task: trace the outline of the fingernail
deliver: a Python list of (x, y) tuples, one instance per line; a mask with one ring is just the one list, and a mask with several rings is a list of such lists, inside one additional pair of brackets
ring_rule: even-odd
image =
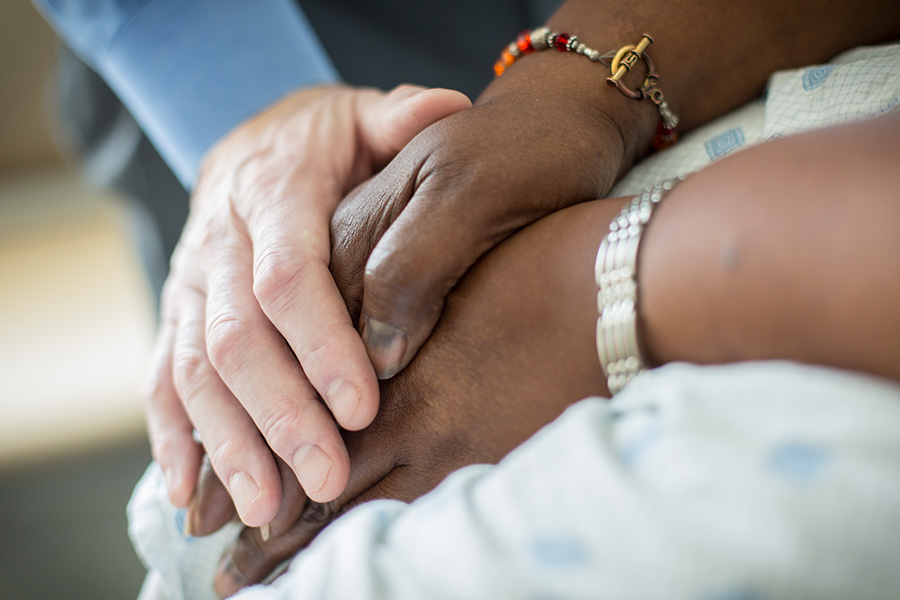
[(178, 483), (178, 473), (174, 467), (166, 467), (163, 471), (167, 489), (171, 493), (173, 491)]
[(166, 488), (169, 500), (175, 506), (179, 508), (183, 508), (189, 505), (190, 499), (183, 499), (184, 494), (181, 470), (177, 467), (167, 467), (163, 472), (165, 480)]
[(302, 447), (295, 452), (292, 458), (292, 464), (296, 474), (307, 495), (317, 492), (324, 486), (333, 463), (332, 459), (319, 447), (314, 445), (308, 445)]
[(193, 513), (193, 502), (188, 508), (185, 513), (183, 525), (182, 530), (184, 536), (188, 538), (192, 537), (193, 531), (192, 523)]
[(245, 472), (241, 471), (237, 471), (230, 477), (228, 487), (236, 508), (242, 519), (247, 515), (261, 494), (259, 487), (253, 478)]
[(345, 423), (349, 421), (355, 413), (358, 407), (360, 401), (361, 395), (360, 389), (356, 386), (343, 380), (337, 380), (329, 385), (325, 392), (325, 399), (332, 412), (339, 423)]
[(269, 540), (271, 535), (271, 526), (269, 522), (260, 527), (260, 533), (262, 541), (265, 542)]
[(374, 319), (366, 317), (363, 325), (362, 338), (366, 347), (374, 368), (379, 379), (388, 379), (394, 376), (400, 369), (400, 364), (407, 347), (407, 336), (402, 330)]

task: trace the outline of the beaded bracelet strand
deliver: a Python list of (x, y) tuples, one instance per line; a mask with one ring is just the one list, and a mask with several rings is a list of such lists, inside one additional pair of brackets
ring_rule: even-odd
[[(605, 54), (582, 43), (574, 34), (553, 32), (545, 26), (534, 30), (523, 32), (501, 52), (501, 56), (494, 65), (494, 72), (497, 77), (501, 76), (509, 66), (524, 55), (552, 48), (562, 52), (572, 52), (585, 56), (592, 61), (607, 64), (603, 59), (610, 58), (611, 76), (607, 78), (607, 83), (615, 87), (626, 96), (638, 100), (649, 98), (656, 106), (660, 115), (660, 122), (652, 146), (659, 151), (675, 143), (678, 138), (677, 127), (679, 119), (671, 109), (658, 85), (659, 76), (655, 69), (652, 61), (644, 50), (654, 41), (650, 35), (644, 34), (638, 44), (624, 46), (614, 53), (610, 52)], [(647, 67), (647, 73), (640, 88), (633, 90), (625, 86), (621, 81), (622, 77), (634, 67), (638, 60), (643, 60)]]

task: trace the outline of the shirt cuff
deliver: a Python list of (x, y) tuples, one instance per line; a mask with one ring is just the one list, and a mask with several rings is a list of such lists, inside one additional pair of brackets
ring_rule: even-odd
[(201, 158), (214, 143), (241, 122), (296, 88), (336, 81), (340, 78), (299, 7), (289, 0), (191, 0), (149, 0), (145, 2), (54, 0), (38, 1), (52, 25), (82, 57), (98, 71), (125, 104), (186, 188), (193, 187)]

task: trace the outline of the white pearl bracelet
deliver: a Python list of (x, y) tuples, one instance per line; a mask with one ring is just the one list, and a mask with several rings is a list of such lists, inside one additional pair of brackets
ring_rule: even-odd
[(600, 244), (595, 265), (595, 280), (599, 288), (598, 299), (597, 343), (599, 359), (611, 394), (616, 394), (634, 377), (647, 368), (640, 355), (637, 330), (637, 290), (636, 273), (639, 244), (644, 229), (651, 217), (655, 207), (662, 199), (665, 194), (681, 181), (680, 177), (663, 181), (646, 189), (634, 198), (610, 224), (609, 231)]

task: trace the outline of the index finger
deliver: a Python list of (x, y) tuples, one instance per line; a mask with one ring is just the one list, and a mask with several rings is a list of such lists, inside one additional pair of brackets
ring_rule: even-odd
[[(338, 496), (345, 487), (349, 470), (349, 460), (337, 427), (280, 334), (264, 315), (251, 292), (250, 249), (247, 239), (231, 239), (218, 250), (210, 267), (206, 317), (206, 344), (210, 362), (246, 411), (271, 449), (290, 464), (309, 495), (319, 500), (330, 500)], [(219, 443), (218, 450), (207, 446), (214, 466), (224, 482), (230, 477), (229, 470), (233, 463), (247, 461), (248, 456), (228, 456), (229, 447), (245, 441), (240, 439), (220, 439), (226, 423), (219, 423), (215, 405), (206, 404), (191, 413), (205, 442), (209, 445), (208, 430)]]
[(297, 173), (291, 186), (281, 193), (297, 197), (298, 201), (279, 204), (297, 206), (295, 210), (258, 210), (248, 222), (254, 255), (253, 289), (260, 306), (268, 318), (288, 342), (310, 382), (321, 395), (339, 424), (346, 429), (359, 430), (371, 424), (379, 407), (377, 379), (365, 348), (330, 272), (330, 210), (316, 199), (332, 193), (301, 173)]

